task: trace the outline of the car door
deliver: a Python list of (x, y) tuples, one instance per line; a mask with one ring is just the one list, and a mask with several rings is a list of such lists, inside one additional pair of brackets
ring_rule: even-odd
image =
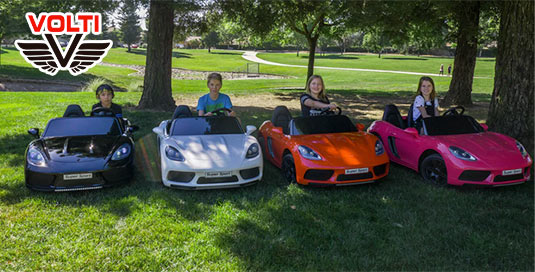
[(287, 136), (282, 133), (282, 129), (279, 127), (271, 127), (266, 138), (266, 145), (268, 153), (267, 156), (271, 156), (271, 158), (275, 165), (280, 166), (282, 161), (282, 156), (285, 146)]
[(388, 143), (395, 157), (393, 161), (406, 166), (417, 169), (419, 154), (420, 156), (420, 150), (421, 144), (425, 137), (428, 137), (424, 135), (417, 135), (410, 133), (406, 130), (392, 130), (388, 138)]

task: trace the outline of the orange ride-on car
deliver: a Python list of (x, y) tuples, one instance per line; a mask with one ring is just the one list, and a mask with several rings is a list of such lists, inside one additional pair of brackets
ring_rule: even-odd
[(336, 115), (327, 109), (323, 111), (324, 115), (292, 118), (287, 108), (279, 105), (273, 112), (272, 120), (265, 121), (259, 129), (258, 140), (263, 149), (264, 157), (276, 166), (281, 169), (284, 176), (289, 182), (305, 185), (335, 186), (361, 184), (373, 182), (387, 175), (389, 171), (389, 160), (381, 141), (375, 136), (364, 131), (364, 125), (359, 123), (355, 126), (347, 116), (341, 114), (341, 108)]

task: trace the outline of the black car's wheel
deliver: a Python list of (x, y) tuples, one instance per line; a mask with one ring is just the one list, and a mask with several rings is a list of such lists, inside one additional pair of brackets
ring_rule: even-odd
[(422, 177), (428, 182), (438, 186), (445, 186), (447, 183), (447, 171), (445, 163), (442, 157), (438, 154), (433, 154), (428, 156), (422, 161), (420, 169)]
[(296, 174), (294, 160), (292, 155), (291, 154), (287, 154), (283, 157), (282, 166), (282, 171), (285, 178), (290, 184), (295, 183), (296, 183)]

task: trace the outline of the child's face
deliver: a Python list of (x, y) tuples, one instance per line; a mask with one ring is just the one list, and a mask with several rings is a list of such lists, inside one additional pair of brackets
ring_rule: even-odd
[(429, 96), (431, 93), (433, 89), (433, 84), (432, 86), (431, 82), (424, 80), (421, 85), (420, 90), (423, 96)]
[(322, 82), (319, 78), (315, 78), (310, 82), (309, 87), (309, 88), (312, 94), (317, 95), (319, 95), (323, 89), (323, 85)]
[(207, 85), (210, 90), (211, 93), (219, 93), (220, 90), (222, 86), (222, 84), (219, 80), (215, 79), (211, 79), (208, 83)]
[(113, 96), (111, 92), (107, 90), (102, 90), (104, 91), (100, 92), (99, 96), (98, 96), (100, 101), (107, 104), (112, 102), (112, 100)]

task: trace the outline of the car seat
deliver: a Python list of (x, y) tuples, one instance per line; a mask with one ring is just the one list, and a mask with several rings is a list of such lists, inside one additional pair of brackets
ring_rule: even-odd
[(382, 120), (390, 123), (399, 128), (404, 129), (406, 128), (405, 124), (397, 107), (393, 104), (389, 104), (385, 106), (384, 114), (383, 115)]
[(174, 119), (182, 117), (192, 117), (192, 113), (189, 107), (185, 105), (178, 105), (173, 114), (172, 119)]
[(290, 120), (292, 120), (292, 118), (291, 114), (286, 106), (277, 106), (274, 110), (271, 121), (275, 127), (282, 127), (283, 133), (285, 134), (289, 134), (290, 130), (289, 128)]
[(83, 111), (79, 105), (75, 104), (71, 104), (70, 106), (69, 104), (65, 111), (63, 117), (84, 117), (85, 115)]

